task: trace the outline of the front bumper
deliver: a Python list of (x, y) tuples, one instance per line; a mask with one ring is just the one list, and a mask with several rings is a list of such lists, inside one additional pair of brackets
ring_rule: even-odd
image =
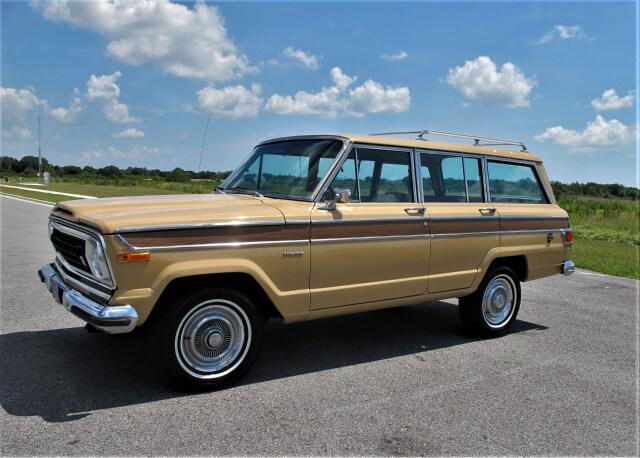
[(138, 316), (134, 308), (130, 305), (110, 306), (103, 305), (70, 288), (63, 282), (52, 264), (48, 264), (38, 271), (40, 279), (52, 294), (55, 300), (76, 316), (103, 332), (109, 334), (114, 334), (131, 332), (136, 327)]

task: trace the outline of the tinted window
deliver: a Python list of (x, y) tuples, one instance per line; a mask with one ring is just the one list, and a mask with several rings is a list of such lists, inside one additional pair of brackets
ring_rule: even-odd
[(546, 199), (532, 167), (524, 164), (506, 163), (491, 161), (488, 162), (489, 183), (492, 202), (513, 203), (547, 203)]
[(413, 198), (410, 163), (410, 156), (408, 152), (367, 149), (357, 149), (358, 175), (360, 184), (361, 202), (412, 202)]
[(480, 202), (484, 201), (481, 176), (482, 169), (480, 160), (475, 158), (465, 158), (458, 156), (428, 153), (420, 154), (423, 192), (425, 202)]

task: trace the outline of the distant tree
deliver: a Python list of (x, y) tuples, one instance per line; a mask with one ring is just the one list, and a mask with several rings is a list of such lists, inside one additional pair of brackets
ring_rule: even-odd
[[(39, 158), (36, 156), (25, 156), (19, 160), (19, 164), (20, 170), (16, 170), (18, 173), (23, 172), (27, 168), (31, 168), (37, 172), (39, 168)], [(43, 172), (49, 164), (46, 158), (42, 158), (42, 168)]]
[(12, 157), (6, 156), (0, 156), (0, 172), (4, 174), (17, 173), (20, 166), (20, 164), (18, 160)]
[(79, 175), (82, 171), (82, 170), (79, 166), (66, 166), (62, 167), (62, 170), (65, 175), (74, 175), (72, 176)]
[(128, 173), (132, 175), (147, 175), (148, 173), (147, 169), (145, 168), (138, 167), (135, 167), (127, 169)]
[(176, 182), (185, 182), (190, 181), (191, 178), (189, 174), (182, 169), (180, 168), (175, 168), (174, 170), (166, 174), (166, 177), (165, 177), (167, 181)]
[(109, 166), (104, 167), (97, 170), (97, 173), (105, 177), (112, 178), (116, 178), (122, 176), (122, 172), (117, 166), (113, 165), (109, 165)]

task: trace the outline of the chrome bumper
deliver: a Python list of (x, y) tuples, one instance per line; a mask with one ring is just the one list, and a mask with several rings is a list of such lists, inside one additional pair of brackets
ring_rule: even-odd
[(51, 263), (37, 272), (41, 280), (52, 294), (55, 300), (76, 316), (103, 332), (109, 334), (114, 334), (131, 332), (136, 327), (138, 316), (134, 308), (130, 305), (116, 306), (107, 306), (100, 304), (67, 286), (61, 279)]
[(563, 274), (568, 276), (575, 272), (575, 264), (571, 261), (566, 261), (563, 266), (562, 271)]

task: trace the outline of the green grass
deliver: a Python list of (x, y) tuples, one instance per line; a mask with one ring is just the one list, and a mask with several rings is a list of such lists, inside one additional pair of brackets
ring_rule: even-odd
[(579, 267), (613, 275), (631, 278), (640, 279), (640, 247), (608, 242), (603, 242), (588, 240), (580, 240), (578, 237), (574, 242), (572, 249), (571, 258), (574, 263)]

